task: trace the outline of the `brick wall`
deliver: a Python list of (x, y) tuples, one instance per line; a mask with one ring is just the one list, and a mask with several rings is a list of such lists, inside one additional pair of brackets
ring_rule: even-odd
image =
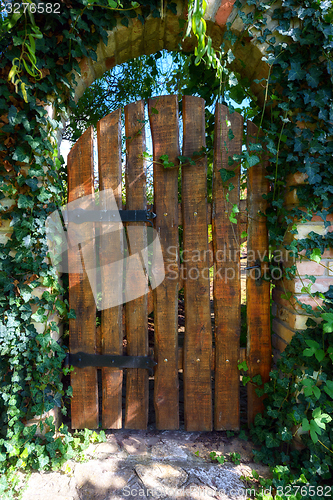
[[(317, 310), (323, 300), (313, 298), (303, 290), (311, 281), (306, 276), (314, 276), (316, 279), (310, 290), (314, 292), (326, 292), (333, 283), (333, 250), (332, 248), (325, 251), (321, 258), (321, 262), (317, 263), (305, 258), (305, 251), (301, 252), (300, 258), (294, 259), (283, 253), (282, 260), (284, 266), (289, 267), (295, 264), (298, 272), (295, 278), (289, 280), (285, 278), (278, 282), (273, 290), (273, 303), (272, 312), (273, 316), (272, 327), (273, 334), (272, 339), (272, 343), (275, 355), (283, 351), (297, 330), (302, 330), (306, 328), (306, 322), (309, 317), (300, 304), (310, 305)], [(314, 215), (311, 220), (304, 223), (297, 223), (298, 234), (294, 235), (289, 234), (287, 237), (289, 243), (292, 238), (299, 239), (306, 238), (311, 231), (324, 235), (333, 230), (333, 213), (326, 218), (332, 225), (325, 228), (321, 217)], [(296, 205), (298, 201), (295, 190), (288, 193), (286, 199), (290, 206)], [(295, 182), (295, 175), (300, 183), (304, 182), (303, 175), (294, 174), (293, 179)], [(286, 295), (289, 291), (293, 295), (288, 301)]]

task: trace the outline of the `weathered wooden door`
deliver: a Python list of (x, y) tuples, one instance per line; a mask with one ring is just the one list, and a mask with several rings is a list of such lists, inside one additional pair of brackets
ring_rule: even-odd
[[(76, 310), (76, 319), (70, 319), (70, 354), (80, 352), (96, 355), (95, 360), (102, 360), (102, 355), (141, 357), (153, 356), (156, 363), (154, 370), (154, 406), (157, 429), (179, 429), (179, 371), (183, 373), (184, 415), (185, 430), (192, 431), (238, 429), (240, 414), (240, 373), (237, 366), (240, 360), (247, 360), (250, 375), (260, 374), (264, 383), (268, 378), (271, 358), (269, 296), (269, 282), (259, 278), (265, 269), (263, 259), (268, 250), (264, 195), (268, 189), (263, 163), (249, 169), (247, 193), (247, 238), (248, 267), (258, 266), (247, 276), (247, 349), (241, 349), (239, 341), (241, 320), (240, 249), (240, 225), (230, 221), (231, 207), (240, 206), (240, 167), (235, 163), (229, 166), (228, 157), (242, 153), (243, 119), (238, 113), (229, 114), (227, 107), (220, 104), (216, 105), (212, 203), (207, 204), (207, 158), (201, 151), (205, 146), (205, 107), (202, 98), (184, 96), (182, 109), (183, 133), (182, 156), (187, 158), (181, 165), (181, 190), (179, 194), (179, 130), (178, 101), (176, 96), (165, 96), (149, 100), (148, 111), (153, 147), (154, 226), (162, 253), (165, 278), (159, 286), (142, 295), (138, 289), (134, 299), (102, 310), (100, 328), (96, 328), (96, 304), (88, 277), (89, 270), (100, 264), (102, 296), (120, 293), (106, 265), (111, 259), (121, 264), (124, 254), (124, 242), (121, 233), (103, 234), (103, 225), (97, 230), (93, 223), (80, 225), (87, 242), (79, 251), (69, 250), (69, 265), (79, 258), (84, 264), (84, 273), (69, 274), (70, 307)], [(122, 401), (124, 369), (118, 364), (115, 368), (97, 361), (94, 366), (75, 367), (71, 375), (73, 391), (71, 414), (73, 428), (98, 428), (100, 415), (102, 428), (122, 428), (143, 429), (147, 427), (149, 399), (148, 370), (143, 368), (126, 368), (126, 386), (125, 405)], [(125, 167), (126, 207), (122, 207), (122, 162), (121, 111), (117, 110), (101, 120), (97, 126), (99, 192), (112, 189), (119, 210), (147, 210), (145, 148), (145, 108), (143, 100), (125, 107), (126, 162)], [(68, 189), (70, 202), (94, 194), (93, 131), (90, 127), (75, 144), (68, 157)], [(130, 255), (135, 255), (147, 245), (146, 221), (124, 223), (131, 235)], [(185, 328), (183, 346), (178, 345), (178, 293), (184, 288)], [(250, 385), (248, 391), (248, 419), (250, 424), (263, 404)], [(148, 347), (148, 316), (152, 311), (154, 316), (154, 352), (150, 353)], [(257, 128), (249, 121), (247, 127), (248, 143), (256, 141)], [(213, 280), (214, 333), (212, 327), (210, 285)], [(125, 264), (119, 281), (125, 282), (129, 274)], [(108, 199), (104, 199), (100, 210), (108, 210)], [(130, 285), (135, 288), (139, 281), (131, 277)], [(182, 230), (180, 259), (179, 226)], [(168, 167), (164, 167), (162, 158), (167, 159)], [(232, 169), (235, 175), (224, 175)], [(96, 246), (97, 231), (99, 242)]]

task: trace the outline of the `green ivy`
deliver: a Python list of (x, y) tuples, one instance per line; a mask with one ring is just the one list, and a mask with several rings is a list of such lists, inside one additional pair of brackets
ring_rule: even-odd
[[(49, 320), (55, 312), (67, 318), (68, 304), (60, 299), (63, 292), (56, 273), (47, 263), (45, 220), (61, 203), (63, 195), (62, 160), (57, 158), (56, 132), (61, 118), (74, 108), (73, 69), (80, 73), (78, 61), (86, 56), (96, 60), (96, 49), (100, 40), (107, 44), (107, 31), (114, 29), (119, 18), (124, 26), (137, 17), (143, 24), (148, 15), (159, 18), (162, 6), (155, 0), (119, 3), (113, 0), (63, 0), (59, 13), (40, 14), (28, 12), (6, 17), (2, 5), (2, 31), (0, 35), (0, 180), (1, 184), (0, 199), (10, 198), (12, 205), (1, 205), (1, 220), (10, 222), (12, 237), (0, 246), (0, 336), (1, 373), (0, 424), (0, 472), (13, 471), (15, 467), (56, 468), (80, 445), (64, 428), (62, 436), (56, 437), (53, 421), (47, 420), (48, 432), (42, 437), (36, 436), (36, 426), (24, 426), (29, 419), (62, 404), (65, 393), (61, 380), (65, 348), (52, 339), (58, 328), (57, 324)], [(240, 158), (245, 168), (258, 163), (264, 150), (268, 158), (268, 177), (271, 187), (268, 197), (267, 219), (272, 249), (284, 244), (286, 229), (294, 231), (294, 219), (308, 219), (313, 212), (321, 215), (325, 225), (333, 203), (333, 104), (332, 87), (333, 9), (331, 0), (283, 0), (279, 2), (249, 0), (236, 3), (237, 15), (245, 23), (241, 35), (236, 37), (231, 25), (227, 25), (222, 46), (215, 50), (202, 17), (206, 7), (205, 2), (189, 0), (189, 35), (193, 32), (199, 42), (191, 65), (187, 92), (202, 95), (210, 105), (218, 95), (223, 99), (229, 94), (238, 104), (246, 94), (251, 100), (248, 113), (258, 124), (265, 140), (262, 151), (259, 145), (243, 152)], [(271, 373), (271, 381), (264, 386), (266, 411), (257, 417), (252, 436), (263, 446), (257, 458), (275, 465), (273, 482), (275, 489), (288, 481), (326, 482), (331, 476), (333, 439), (330, 422), (332, 411), (332, 297), (327, 295), (321, 324), (295, 336), (280, 360), (278, 370)], [(264, 58), (269, 67), (268, 79), (257, 83), (262, 85), (265, 96), (264, 108), (261, 112), (246, 80), (234, 68), (236, 47), (253, 36), (254, 30), (259, 42), (268, 44)], [(297, 240), (285, 247), (297, 255), (304, 249), (307, 257), (317, 262), (324, 250), (332, 247), (332, 232), (325, 237), (311, 232), (306, 240)], [(307, 180), (297, 191), (301, 208), (288, 209), (284, 204), (288, 175), (297, 172), (306, 174)], [(306, 451), (298, 452), (290, 447), (295, 427), (303, 427)], [(1, 497), (6, 498), (12, 476), (2, 476), (0, 482)], [(47, 116), (44, 105), (52, 103), (56, 112), (53, 119)], [(47, 289), (41, 297), (33, 292), (41, 284)], [(267, 23), (267, 10), (276, 24), (271, 30)], [(45, 333), (37, 333), (35, 323), (45, 324)], [(168, 1), (166, 7), (176, 14), (176, 4)], [(208, 136), (212, 126), (212, 116), (208, 114)], [(225, 182), (226, 172), (220, 173)]]
[[(0, 201), (10, 197), (11, 205), (1, 204), (0, 213), (3, 224), (10, 220), (11, 238), (0, 244), (0, 287), (2, 291), (0, 299), (0, 475), (0, 498), (10, 498), (15, 487), (14, 468), (58, 469), (65, 460), (76, 455), (85, 447), (91, 432), (87, 431), (81, 435), (73, 435), (63, 426), (58, 434), (51, 416), (45, 421), (46, 433), (38, 436), (37, 425), (25, 426), (32, 419), (58, 406), (65, 413), (64, 398), (71, 395), (71, 389), (65, 391), (62, 381), (63, 363), (67, 348), (55, 341), (58, 336), (58, 325), (51, 319), (54, 312), (65, 320), (74, 314), (68, 312), (68, 302), (61, 300), (64, 290), (55, 271), (47, 262), (48, 249), (45, 231), (45, 219), (63, 202), (63, 160), (58, 158), (56, 132), (60, 124), (60, 118), (75, 106), (73, 86), (74, 76), (68, 76), (74, 68), (80, 74), (78, 59), (87, 56), (96, 61), (96, 47), (101, 39), (107, 43), (107, 31), (115, 27), (119, 15), (123, 24), (127, 26), (131, 18), (138, 16), (142, 23), (149, 14), (160, 16), (159, 6), (153, 1), (142, 1), (139, 15), (134, 9), (135, 5), (125, 1), (122, 6), (102, 0), (92, 7), (90, 1), (62, 1), (60, 12), (46, 15), (23, 13), (6, 17), (2, 6), (2, 28), (0, 36), (0, 70), (1, 74), (0, 93)], [(49, 118), (44, 108), (45, 104), (53, 104), (55, 111), (54, 119)], [(44, 333), (37, 333), (36, 324), (45, 325)], [(35, 293), (35, 288), (45, 286), (43, 295)], [(167, 6), (174, 9), (171, 1)]]
[[(261, 445), (255, 452), (255, 458), (268, 465), (281, 464), (284, 468), (284, 473), (279, 475), (273, 474), (273, 487), (284, 486), (302, 479), (307, 486), (331, 485), (333, 458), (333, 430), (331, 426), (333, 409), (333, 315), (332, 310), (333, 286), (325, 295), (326, 303), (324, 316), (324, 325), (319, 325), (309, 318), (308, 322), (309, 328), (305, 331), (296, 333), (278, 361), (276, 369), (270, 373), (270, 381), (257, 390), (258, 395), (265, 395), (265, 413), (257, 415), (251, 433), (254, 443)], [(322, 495), (315, 495), (311, 498), (322, 498)], [(310, 498), (312, 495), (304, 495), (303, 498)]]

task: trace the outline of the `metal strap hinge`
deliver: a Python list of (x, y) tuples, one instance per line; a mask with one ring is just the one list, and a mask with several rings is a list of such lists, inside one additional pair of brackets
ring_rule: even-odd
[(76, 209), (62, 212), (63, 218), (66, 225), (70, 222), (77, 224), (82, 224), (88, 222), (148, 222), (152, 224), (152, 221), (157, 215), (151, 211), (145, 210), (91, 210), (78, 208)]
[(142, 369), (148, 369), (152, 370), (157, 364), (153, 359), (147, 356), (127, 356), (117, 355), (95, 354), (89, 354), (82, 352), (76, 353), (66, 353), (65, 366), (69, 366), (71, 365), (79, 368), (90, 367), (95, 367), (99, 368), (106, 367), (111, 367), (123, 369), (127, 368)]

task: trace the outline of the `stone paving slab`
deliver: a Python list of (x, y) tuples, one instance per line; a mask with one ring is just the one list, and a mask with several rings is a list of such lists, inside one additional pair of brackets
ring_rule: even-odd
[[(250, 476), (253, 468), (267, 477), (268, 468), (250, 463), (252, 444), (236, 439), (232, 440), (224, 438), (222, 433), (187, 433), (180, 431), (169, 431), (157, 432), (120, 430), (108, 434), (106, 443), (91, 444), (85, 453), (86, 461), (82, 462), (68, 461), (59, 472), (34, 472), (27, 482), (27, 487), (22, 493), (22, 500), (125, 500), (129, 499), (170, 500), (184, 499), (189, 500), (245, 500), (247, 486), (239, 477)], [(228, 461), (222, 465), (208, 459), (211, 451), (221, 454), (221, 448), (229, 453), (236, 452), (241, 454), (243, 462), (236, 466)]]

